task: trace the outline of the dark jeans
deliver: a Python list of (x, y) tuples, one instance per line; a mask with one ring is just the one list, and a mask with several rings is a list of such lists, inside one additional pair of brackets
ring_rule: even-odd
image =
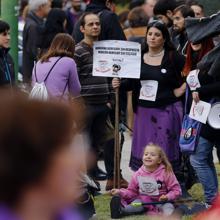
[[(109, 128), (109, 125), (107, 125), (107, 120), (110, 124), (111, 123), (109, 119), (109, 114), (113, 112), (107, 105), (103, 104), (104, 105), (89, 105), (88, 108), (88, 114), (86, 130), (89, 136), (91, 149), (93, 153), (97, 155), (101, 146), (103, 146), (104, 150), (104, 161), (105, 167), (107, 174), (107, 179), (113, 179), (114, 175), (114, 128)], [(92, 174), (93, 170), (93, 168), (91, 172)]]
[(90, 142), (91, 150), (95, 152), (96, 153), (98, 153), (100, 146), (103, 144), (104, 140), (103, 141), (106, 132), (105, 129), (106, 121), (108, 117), (110, 111), (109, 107), (105, 104), (99, 104), (97, 105), (88, 105), (87, 108), (87, 119), (86, 124), (87, 124), (86, 128), (86, 132), (88, 135)]
[[(106, 122), (107, 122), (109, 115), (110, 111), (109, 107), (105, 104), (101, 104), (103, 105), (89, 105), (88, 108), (88, 115), (87, 122), (86, 131), (88, 134), (90, 141), (91, 150), (98, 158), (98, 153), (101, 146), (103, 146), (104, 150), (104, 161), (107, 174), (107, 178), (109, 179), (113, 178), (114, 168), (114, 138), (110, 138), (106, 137), (109, 136), (107, 133), (110, 132), (114, 132), (114, 130), (113, 129), (109, 129)], [(90, 173), (92, 174), (96, 170), (92, 169), (91, 169)], [(111, 137), (112, 135), (110, 134)]]
[(113, 179), (114, 173), (114, 139), (110, 139), (112, 140), (107, 141), (105, 145), (104, 146), (104, 161), (107, 174), (107, 179)]

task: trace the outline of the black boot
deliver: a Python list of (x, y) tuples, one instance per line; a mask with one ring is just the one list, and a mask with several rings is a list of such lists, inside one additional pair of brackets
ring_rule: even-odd
[(111, 200), (110, 204), (111, 218), (114, 219), (118, 219), (122, 217), (121, 201), (121, 200), (120, 196), (113, 196)]

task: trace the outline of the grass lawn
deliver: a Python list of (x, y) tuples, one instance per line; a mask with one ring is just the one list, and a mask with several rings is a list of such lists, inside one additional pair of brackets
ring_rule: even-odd
[[(111, 219), (110, 216), (110, 211), (109, 206), (111, 197), (108, 195), (103, 195), (95, 197), (95, 203), (97, 214), (97, 219), (100, 220), (107, 220)], [(202, 188), (200, 184), (195, 184), (189, 191), (193, 198), (199, 201), (203, 201), (203, 192)], [(146, 216), (142, 215), (140, 216), (134, 216), (123, 218), (123, 220), (152, 220), (152, 216), (151, 218), (147, 218)], [(220, 170), (220, 166), (218, 165), (216, 165), (217, 171), (219, 174)], [(188, 220), (193, 219), (190, 217), (184, 217), (183, 220)]]

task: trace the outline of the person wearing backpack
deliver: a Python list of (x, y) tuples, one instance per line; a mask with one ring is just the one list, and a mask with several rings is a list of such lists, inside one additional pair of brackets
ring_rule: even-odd
[(79, 80), (75, 62), (73, 58), (74, 55), (75, 45), (74, 41), (70, 35), (64, 33), (60, 33), (55, 36), (48, 51), (45, 53), (35, 65), (33, 69), (32, 78), (32, 85), (33, 87), (30, 96), (33, 98), (44, 99), (52, 98), (59, 99), (68, 100), (70, 96), (76, 97), (80, 95), (81, 86)]

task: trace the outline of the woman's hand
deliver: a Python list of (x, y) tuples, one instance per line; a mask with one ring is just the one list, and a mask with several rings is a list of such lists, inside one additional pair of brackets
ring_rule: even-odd
[(186, 89), (186, 83), (185, 82), (181, 85), (182, 86), (173, 90), (175, 91), (173, 91), (175, 96), (178, 98), (179, 97), (180, 97), (185, 93)]
[(111, 193), (114, 197), (114, 195), (119, 195), (120, 191), (119, 189), (113, 189), (112, 188)]
[(159, 201), (168, 201), (168, 197), (166, 195), (162, 195), (161, 197), (160, 195)]
[(112, 82), (112, 86), (115, 90), (116, 89), (120, 87), (120, 79), (118, 78), (113, 78)]
[(192, 91), (192, 97), (196, 104), (197, 103), (200, 101), (199, 93), (194, 91), (193, 93)]

